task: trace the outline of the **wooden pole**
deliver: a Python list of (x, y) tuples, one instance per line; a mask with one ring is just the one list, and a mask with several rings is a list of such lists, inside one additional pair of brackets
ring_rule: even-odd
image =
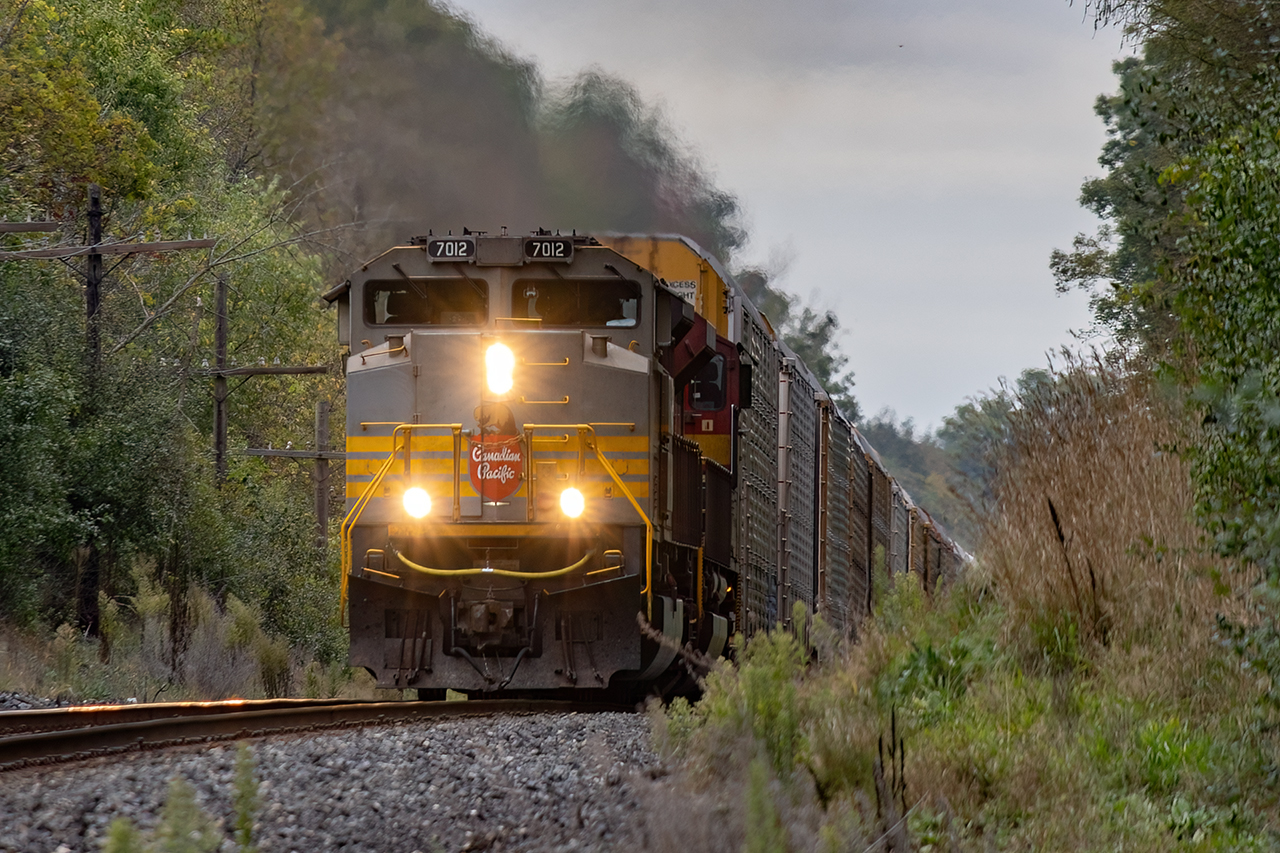
[(225, 373), (227, 358), (228, 332), (227, 282), (225, 276), (219, 275), (216, 280), (215, 293), (215, 364), (214, 387), (214, 441), (216, 481), (219, 487), (225, 481), (228, 468), (227, 461), (228, 421), (227, 402), (228, 394), (227, 381)]
[[(327, 546), (328, 538), (329, 486), (329, 460), (323, 456), (316, 458), (314, 471), (315, 493), (316, 532), (317, 547), (323, 548)], [(315, 448), (321, 454), (328, 449), (329, 439), (329, 415), (330, 405), (328, 401), (317, 401), (316, 406), (316, 425)]]
[(103, 278), (103, 255), (96, 250), (103, 238), (102, 225), (101, 188), (95, 184), (89, 184), (89, 197), (88, 222), (90, 251), (87, 256), (86, 281), (86, 312), (89, 358), (90, 382), (95, 383), (100, 364), (100, 346), (99, 319), (101, 300), (101, 286)]

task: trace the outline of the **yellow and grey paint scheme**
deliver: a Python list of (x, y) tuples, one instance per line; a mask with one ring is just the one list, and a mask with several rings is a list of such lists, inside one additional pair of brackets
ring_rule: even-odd
[[(533, 690), (564, 687), (606, 687), (616, 675), (637, 680), (655, 677), (673, 660), (670, 649), (641, 639), (636, 613), (677, 644), (686, 630), (684, 603), (658, 590), (656, 549), (668, 540), (671, 494), (665, 482), (674, 390), (657, 360), (665, 287), (642, 267), (604, 246), (579, 240), (570, 262), (538, 263), (521, 257), (511, 238), (478, 237), (469, 260), (432, 259), (425, 243), (392, 248), (325, 296), (339, 307), (339, 339), (350, 348), (347, 369), (346, 517), (342, 525), (343, 601), (351, 631), (351, 662), (372, 670), (381, 686), (434, 690)], [(634, 284), (639, 302), (624, 325), (547, 325), (516, 314), (527, 289), (564, 281), (615, 282)], [(485, 294), (485, 305), (464, 323), (398, 322), (374, 315), (365, 290), (401, 281), (424, 293), (440, 281), (463, 282)], [(502, 498), (490, 501), (472, 481), (470, 447), (481, 440), (509, 442), (519, 458), (519, 479)], [(508, 348), (514, 358), (510, 389), (497, 393), (486, 383), (486, 354), (496, 343)], [(401, 501), (411, 487), (430, 495), (430, 512), (413, 519)], [(585, 505), (576, 519), (561, 511), (560, 496), (569, 487), (580, 491)]]

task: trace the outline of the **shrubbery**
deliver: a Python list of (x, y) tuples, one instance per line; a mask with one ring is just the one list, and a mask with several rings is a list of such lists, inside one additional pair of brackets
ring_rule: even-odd
[(1267, 701), (1271, 681), (1243, 664), (1214, 615), (1248, 616), (1247, 579), (1200, 541), (1185, 457), (1178, 450), (1189, 439), (1176, 405), (1140, 366), (1076, 361), (1053, 373), (1013, 407), (980, 558), (957, 585), (930, 598), (914, 575), (880, 576), (876, 609), (852, 645), (833, 637), (817, 618), (810, 638), (777, 631), (743, 645), (736, 663), (711, 672), (703, 701), (692, 707), (678, 700), (656, 719), (657, 743), (688, 775), (687, 808), (706, 812), (718, 798), (728, 827), (721, 850), (863, 849), (877, 839), (904, 849), (894, 830), (902, 813), (916, 844), (946, 849), (1171, 849), (1269, 849), (1280, 836), (1275, 708)]

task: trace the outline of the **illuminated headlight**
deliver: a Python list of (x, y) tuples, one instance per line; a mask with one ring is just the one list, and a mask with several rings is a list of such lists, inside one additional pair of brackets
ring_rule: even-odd
[(429, 494), (423, 489), (419, 487), (413, 487), (405, 491), (403, 498), (403, 504), (406, 512), (415, 519), (421, 519), (430, 513), (432, 504)]
[(570, 487), (563, 491), (560, 498), (560, 505), (563, 513), (570, 518), (578, 518), (583, 512), (585, 508), (585, 499), (580, 490)]
[(495, 343), (488, 348), (485, 356), (487, 383), (490, 391), (496, 395), (506, 394), (513, 388), (513, 374), (515, 363), (515, 358), (511, 349), (502, 343)]

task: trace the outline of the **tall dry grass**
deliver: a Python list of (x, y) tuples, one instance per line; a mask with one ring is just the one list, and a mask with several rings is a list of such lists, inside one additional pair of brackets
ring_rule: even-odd
[(1231, 605), (1224, 595), (1233, 573), (1208, 553), (1193, 514), (1194, 493), (1187, 461), (1180, 452), (1195, 436), (1176, 399), (1162, 392), (1151, 372), (1140, 365), (1111, 362), (1095, 355), (1089, 358), (1067, 356), (1048, 382), (1023, 395), (1010, 420), (1009, 440), (997, 459), (997, 509), (984, 520), (982, 564), (1010, 617), (1009, 628), (1023, 644), (1055, 667), (1073, 667), (1095, 647), (1168, 642), (1172, 622), (1211, 631), (1214, 614)]

